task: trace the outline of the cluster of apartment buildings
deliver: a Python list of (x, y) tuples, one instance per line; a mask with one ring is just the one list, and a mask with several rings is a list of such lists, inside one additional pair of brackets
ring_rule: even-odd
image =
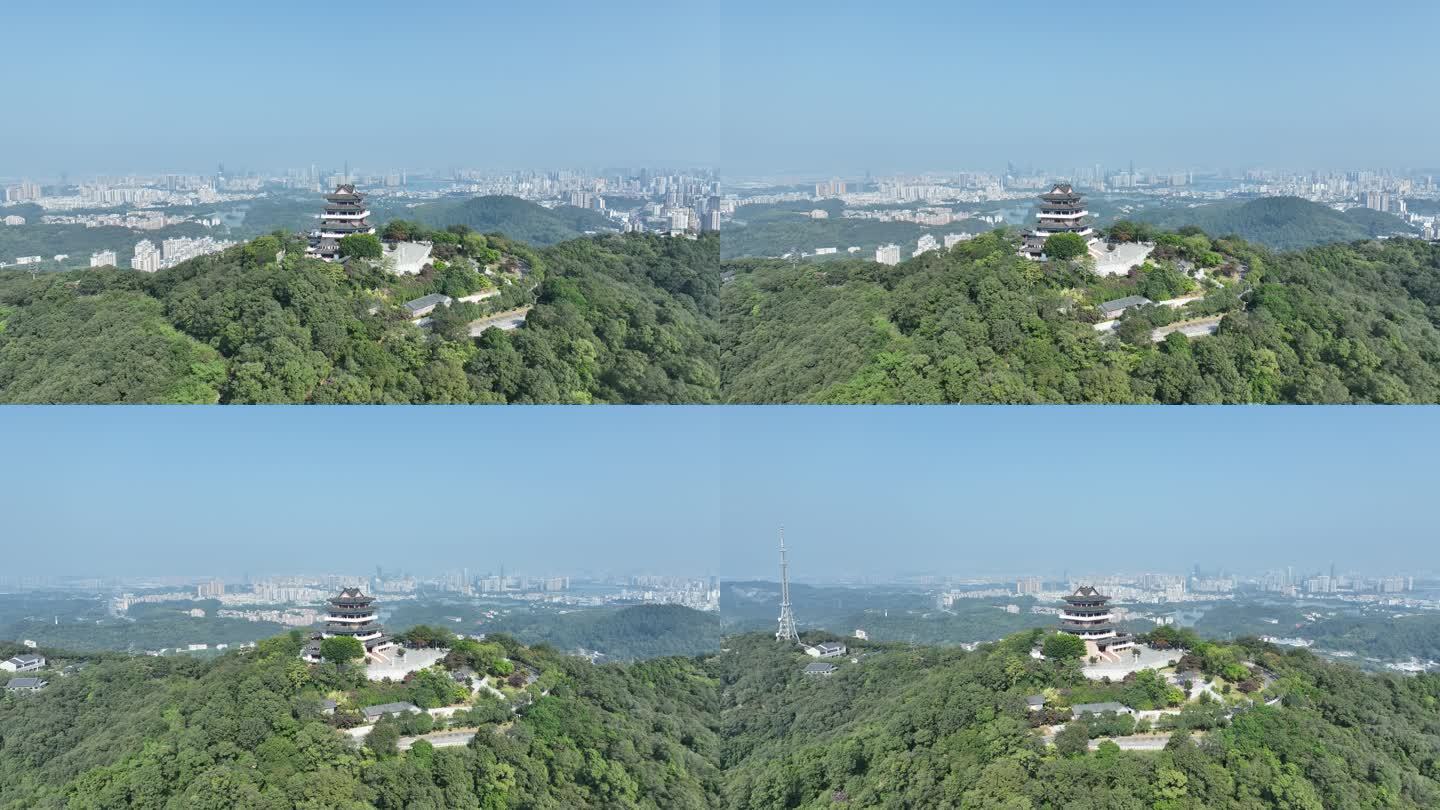
[[(144, 272), (156, 272), (200, 256), (221, 252), (238, 243), (232, 241), (215, 239), (209, 236), (196, 238), (180, 237), (163, 240), (159, 247), (148, 239), (142, 240), (135, 245), (130, 268)], [(91, 260), (91, 266), (104, 266), (97, 263), (97, 258), (103, 254), (93, 254)], [(108, 256), (113, 264), (114, 254), (107, 251)]]

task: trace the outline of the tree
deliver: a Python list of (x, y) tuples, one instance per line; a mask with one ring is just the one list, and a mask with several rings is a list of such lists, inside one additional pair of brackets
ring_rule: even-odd
[(1047, 257), (1062, 261), (1066, 261), (1080, 257), (1088, 251), (1088, 244), (1084, 237), (1074, 233), (1055, 233), (1045, 239), (1044, 252)]
[(364, 644), (352, 636), (334, 636), (325, 639), (321, 642), (320, 653), (323, 659), (339, 665), (343, 665), (365, 656)]
[(1069, 757), (1082, 755), (1088, 752), (1090, 736), (1088, 725), (1084, 721), (1076, 719), (1069, 722), (1055, 737), (1054, 743), (1056, 751), (1062, 756)]
[(1048, 659), (1065, 661), (1070, 660), (1077, 660), (1083, 657), (1086, 651), (1085, 642), (1077, 636), (1066, 633), (1054, 633), (1046, 638), (1042, 647), (1042, 653)]
[(340, 255), (344, 258), (378, 259), (383, 255), (382, 244), (379, 238), (373, 234), (352, 234), (339, 239)]
[(375, 726), (365, 738), (365, 745), (377, 755), (381, 757), (392, 756), (398, 753), (398, 740), (401, 735), (398, 725), (392, 722), (382, 721)]

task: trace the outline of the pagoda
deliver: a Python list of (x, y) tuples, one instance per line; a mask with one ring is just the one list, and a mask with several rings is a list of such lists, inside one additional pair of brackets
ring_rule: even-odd
[(325, 624), (322, 630), (313, 636), (304, 651), (303, 658), (316, 663), (320, 660), (320, 648), (322, 640), (337, 636), (350, 636), (360, 641), (365, 649), (367, 661), (389, 662), (389, 657), (386, 653), (396, 648), (396, 643), (384, 633), (384, 628), (377, 620), (377, 612), (374, 606), (374, 598), (366, 595), (358, 588), (347, 588), (328, 600), (328, 610)]
[(339, 240), (347, 236), (357, 234), (374, 234), (377, 230), (367, 221), (370, 213), (365, 204), (366, 195), (356, 190), (354, 184), (345, 184), (337, 187), (334, 192), (325, 196), (326, 202), (318, 228), (311, 233), (308, 253), (328, 261), (337, 261), (340, 256)]
[(1113, 622), (1113, 615), (1108, 607), (1109, 597), (1101, 594), (1095, 587), (1086, 585), (1078, 588), (1064, 599), (1066, 606), (1061, 610), (1059, 631), (1079, 637), (1086, 643), (1086, 656), (1110, 660), (1118, 660), (1117, 651), (1134, 647), (1134, 639), (1130, 635), (1121, 633)]
[(1035, 260), (1044, 260), (1044, 243), (1049, 236), (1059, 233), (1074, 233), (1085, 239), (1088, 245), (1097, 239), (1089, 219), (1089, 214), (1084, 205), (1084, 198), (1067, 183), (1058, 183), (1053, 185), (1050, 191), (1039, 195), (1040, 203), (1035, 227), (1024, 233), (1020, 254)]

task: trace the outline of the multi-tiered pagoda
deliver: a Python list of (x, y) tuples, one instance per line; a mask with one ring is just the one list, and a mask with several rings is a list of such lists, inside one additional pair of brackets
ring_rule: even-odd
[(327, 638), (338, 636), (350, 636), (360, 641), (365, 648), (367, 660), (389, 661), (388, 652), (397, 646), (393, 640), (384, 633), (384, 628), (377, 620), (377, 612), (374, 606), (375, 598), (365, 595), (359, 588), (347, 588), (328, 600), (328, 611), (324, 628), (312, 638), (304, 653), (305, 659), (313, 661), (320, 661), (320, 642)]
[(1120, 632), (1113, 622), (1113, 614), (1108, 606), (1109, 598), (1091, 586), (1082, 586), (1064, 598), (1066, 605), (1061, 611), (1059, 631), (1080, 637), (1086, 644), (1087, 656), (1115, 660), (1117, 651), (1135, 646), (1132, 636)]
[(311, 233), (309, 253), (327, 261), (336, 261), (340, 255), (339, 240), (347, 236), (357, 234), (374, 234), (377, 230), (367, 221), (370, 213), (365, 203), (365, 194), (356, 190), (353, 184), (339, 185), (334, 192), (325, 196), (326, 202), (319, 227)]
[(1074, 233), (1084, 238), (1088, 244), (1096, 238), (1089, 219), (1089, 213), (1084, 206), (1084, 198), (1067, 183), (1058, 183), (1053, 185), (1050, 191), (1038, 196), (1040, 201), (1036, 226), (1024, 234), (1021, 254), (1036, 260), (1044, 259), (1044, 244), (1049, 236), (1059, 233)]

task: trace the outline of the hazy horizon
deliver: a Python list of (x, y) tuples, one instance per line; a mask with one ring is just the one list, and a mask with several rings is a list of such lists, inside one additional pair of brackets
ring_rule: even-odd
[(1429, 570), (1439, 563), (1426, 504), (1439, 437), (1424, 429), (1432, 417), (1426, 409), (1394, 410), (1381, 423), (1357, 408), (1291, 408), (966, 408), (963, 420), (951, 408), (594, 408), (425, 409), (318, 408), (52, 408), (11, 410), (0, 431), (14, 460), (0, 479), (12, 515), (6, 572), (15, 576), (121, 576), (245, 572), (497, 569), (528, 573), (643, 572), (739, 577), (775, 575), (776, 527), (785, 525), (796, 580), (913, 575), (963, 576), (1002, 572), (1188, 571), (1193, 564), (1245, 571), (1296, 565), (1368, 572)]

